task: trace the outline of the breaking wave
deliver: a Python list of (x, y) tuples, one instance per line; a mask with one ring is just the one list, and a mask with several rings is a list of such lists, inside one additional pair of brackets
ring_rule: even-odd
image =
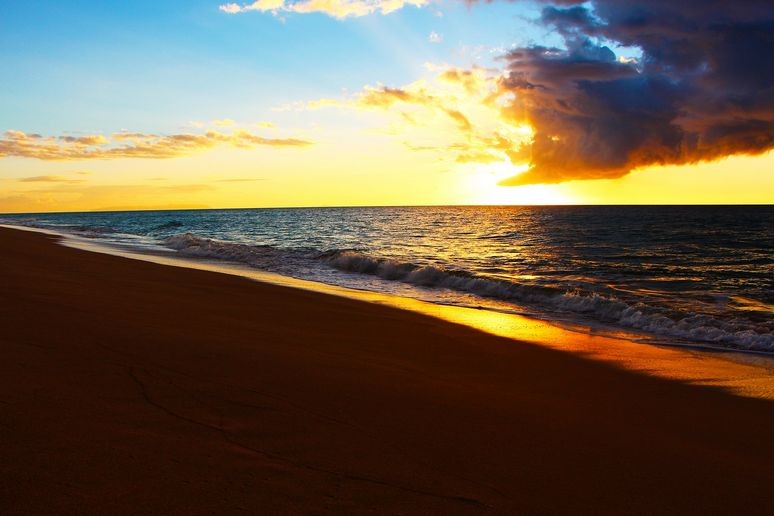
[(169, 236), (163, 242), (166, 247), (176, 250), (182, 254), (193, 257), (210, 258), (246, 264), (256, 268), (277, 272), (286, 271), (294, 265), (296, 261), (315, 257), (319, 252), (315, 250), (284, 250), (270, 245), (256, 245), (228, 242), (196, 236), (190, 233)]

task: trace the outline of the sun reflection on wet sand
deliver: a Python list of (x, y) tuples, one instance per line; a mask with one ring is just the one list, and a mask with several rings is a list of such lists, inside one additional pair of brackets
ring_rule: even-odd
[(173, 266), (192, 268), (241, 276), (267, 283), (335, 295), (413, 311), (454, 323), (463, 325), (498, 336), (541, 345), (613, 364), (633, 371), (696, 384), (720, 387), (739, 395), (774, 400), (774, 359), (762, 355), (659, 346), (635, 342), (622, 333), (621, 338), (573, 331), (536, 319), (494, 311), (435, 304), (413, 299), (328, 285), (255, 270), (238, 264), (226, 264), (173, 256), (140, 253), (54, 232), (20, 227), (13, 228), (41, 232), (63, 237), (62, 243), (70, 247)]

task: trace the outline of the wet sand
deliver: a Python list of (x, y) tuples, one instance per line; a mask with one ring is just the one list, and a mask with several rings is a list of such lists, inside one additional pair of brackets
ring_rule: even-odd
[(165, 266), (59, 246), (51, 236), (0, 228), (0, 513), (422, 513), (765, 513), (774, 504), (774, 402), (732, 395), (719, 389), (644, 375), (547, 347), (506, 339), (408, 311), (211, 272)]

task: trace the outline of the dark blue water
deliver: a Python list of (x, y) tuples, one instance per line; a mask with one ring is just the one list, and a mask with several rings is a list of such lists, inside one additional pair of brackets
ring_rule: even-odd
[(8, 215), (0, 216), (0, 222), (45, 227), (153, 252), (172, 251), (188, 256), (237, 262), (264, 270), (315, 281), (418, 298), (430, 301), (511, 311), (598, 330), (619, 329), (640, 334), (644, 339), (664, 343), (700, 343), (726, 348), (774, 352), (774, 206), (692, 207), (628, 207), (419, 207), (214, 210)]

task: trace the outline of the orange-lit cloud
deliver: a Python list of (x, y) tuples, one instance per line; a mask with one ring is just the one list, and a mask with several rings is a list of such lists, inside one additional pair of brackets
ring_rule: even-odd
[(284, 0), (258, 0), (253, 2), (244, 4), (228, 3), (220, 5), (219, 9), (223, 12), (230, 14), (244, 13), (250, 11), (268, 12), (323, 13), (339, 19), (364, 16), (375, 13), (388, 14), (409, 5), (419, 7), (429, 4), (429, 0)]
[(239, 129), (227, 134), (212, 130), (199, 134), (184, 133), (180, 134), (161, 135), (138, 133), (115, 133), (109, 138), (102, 135), (45, 137), (38, 134), (27, 134), (21, 131), (9, 130), (0, 140), (0, 157), (23, 157), (50, 161), (61, 160), (113, 159), (126, 158), (164, 159), (182, 156), (223, 145), (246, 149), (262, 146), (285, 147), (301, 147), (311, 145), (312, 142), (294, 138), (267, 138)]

